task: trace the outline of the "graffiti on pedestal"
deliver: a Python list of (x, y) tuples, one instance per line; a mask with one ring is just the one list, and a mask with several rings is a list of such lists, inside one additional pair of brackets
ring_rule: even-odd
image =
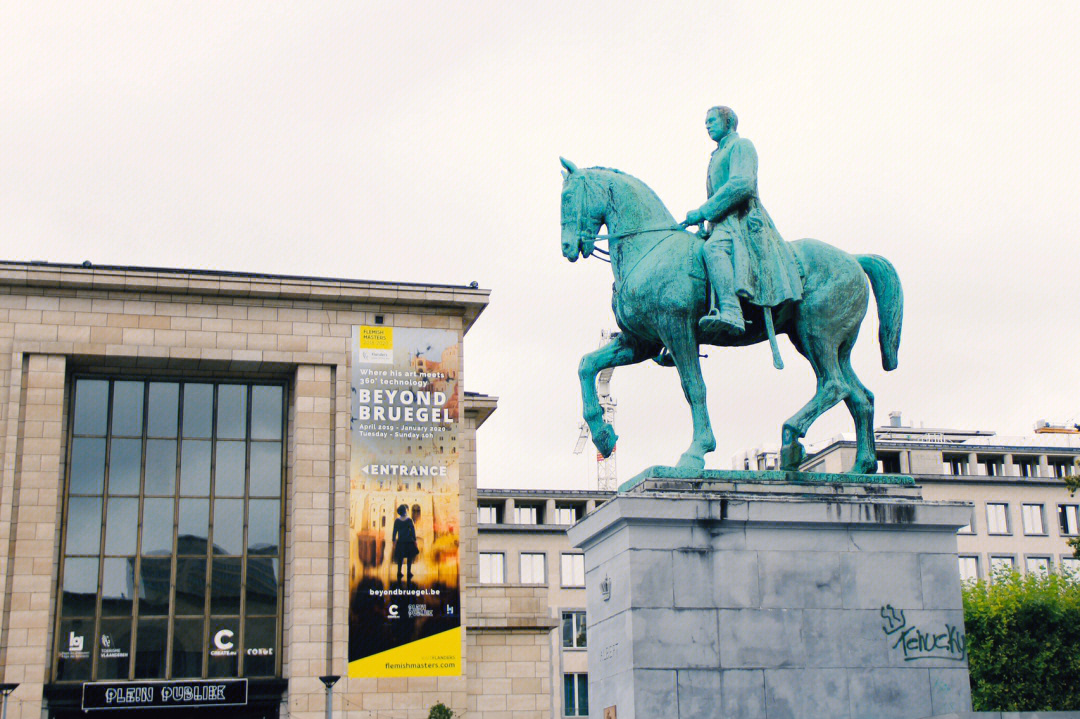
[(966, 658), (966, 643), (963, 628), (946, 622), (941, 625), (923, 626), (909, 624), (903, 610), (899, 610), (890, 605), (886, 605), (880, 608), (880, 614), (883, 620), (882, 630), (891, 643), (891, 648), (902, 652), (904, 661), (914, 661), (922, 659), (942, 659), (963, 662)]

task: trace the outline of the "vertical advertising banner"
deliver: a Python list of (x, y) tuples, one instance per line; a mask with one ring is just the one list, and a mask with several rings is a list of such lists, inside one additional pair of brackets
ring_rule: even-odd
[(459, 471), (461, 407), (459, 334), (451, 330), (378, 326), (355, 326), (352, 338), (352, 400), (349, 534), (350, 538), (349, 677), (392, 677), (461, 675), (461, 635), (459, 573)]

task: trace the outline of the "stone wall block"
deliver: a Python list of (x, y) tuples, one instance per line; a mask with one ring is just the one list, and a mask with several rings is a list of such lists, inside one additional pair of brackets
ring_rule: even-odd
[(718, 700), (721, 696), (721, 673), (714, 671), (690, 670), (678, 670), (676, 674), (677, 694), (677, 703), (680, 719), (710, 719), (717, 716)]
[(967, 712), (971, 706), (969, 675), (967, 669), (953, 668), (936, 668), (932, 667), (927, 670), (933, 708), (931, 715)]
[(718, 637), (715, 610), (693, 609), (636, 609), (632, 621), (635, 666), (639, 669), (716, 668), (720, 665), (720, 645)]
[(720, 666), (725, 669), (744, 669), (770, 667), (803, 666), (807, 662), (806, 647), (800, 640), (804, 618), (802, 610), (788, 609), (719, 609), (718, 614), (718, 631), (720, 646)]
[(843, 605), (847, 608), (873, 609), (891, 605), (905, 608), (922, 609), (922, 589), (921, 572), (917, 556), (913, 554), (882, 552), (860, 552), (841, 555), (841, 574)]
[(760, 719), (766, 716), (765, 679), (763, 670), (726, 670), (721, 673), (721, 688), (719, 697), (720, 715), (728, 719)]
[(847, 717), (850, 705), (846, 670), (837, 669), (765, 669), (765, 682), (766, 716), (770, 719), (814, 719)]
[(961, 600), (961, 587), (957, 561), (953, 554), (919, 554), (919, 562), (921, 574), (923, 607), (927, 609), (941, 609), (957, 607)]
[(929, 716), (933, 711), (930, 695), (926, 690), (928, 682), (927, 669), (909, 666), (904, 668), (861, 670), (851, 670), (848, 674), (848, 693), (851, 719), (907, 719)]

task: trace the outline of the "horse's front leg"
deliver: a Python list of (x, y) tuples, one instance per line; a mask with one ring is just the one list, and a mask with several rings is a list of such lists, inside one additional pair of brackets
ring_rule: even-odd
[(705, 464), (704, 455), (715, 450), (716, 444), (706, 404), (706, 389), (701, 370), (698, 343), (692, 327), (688, 325), (679, 329), (666, 345), (671, 354), (679, 373), (685, 397), (690, 406), (693, 425), (693, 438), (690, 446), (680, 458), (677, 467), (685, 469), (702, 470)]
[(633, 341), (624, 332), (614, 336), (608, 344), (583, 356), (579, 366), (583, 405), (583, 417), (589, 428), (594, 445), (603, 457), (608, 457), (614, 449), (617, 440), (617, 436), (611, 426), (604, 421), (596, 387), (596, 377), (603, 369), (639, 363), (655, 355), (659, 350), (659, 344), (644, 343)]

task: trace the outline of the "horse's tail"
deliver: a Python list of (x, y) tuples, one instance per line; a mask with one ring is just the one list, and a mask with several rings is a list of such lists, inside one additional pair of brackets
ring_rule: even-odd
[(857, 255), (856, 259), (868, 277), (876, 300), (879, 324), (879, 339), (881, 350), (883, 368), (887, 371), (895, 369), (898, 363), (898, 353), (903, 313), (903, 292), (897, 272), (891, 263), (885, 258), (875, 255)]

